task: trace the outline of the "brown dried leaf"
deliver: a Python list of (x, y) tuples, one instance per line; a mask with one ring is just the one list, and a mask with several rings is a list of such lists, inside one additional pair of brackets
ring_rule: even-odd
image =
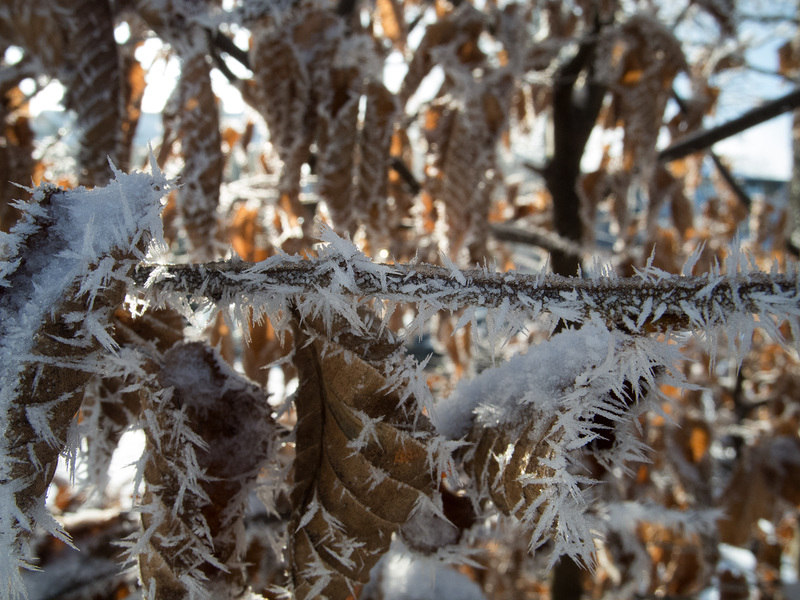
[[(523, 484), (518, 480), (525, 475), (540, 478), (553, 478), (556, 470), (544, 464), (554, 456), (553, 444), (557, 443), (561, 437), (556, 433), (558, 419), (552, 416), (543, 421), (540, 415), (533, 414), (524, 420), (526, 424), (516, 432), (510, 427), (476, 427), (470, 435), (475, 447), (474, 457), (468, 464), (468, 468), (483, 494), (487, 494), (502, 513), (522, 519), (529, 507), (540, 502), (544, 484)], [(547, 505), (547, 499), (538, 504), (536, 511), (540, 516)], [(504, 457), (509, 459), (503, 463)]]
[(219, 253), (217, 238), (219, 234), (217, 211), (224, 164), (216, 96), (211, 88), (210, 69), (204, 52), (184, 57), (179, 88), (179, 110), (181, 150), (184, 160), (184, 166), (181, 173), (182, 186), (178, 195), (178, 205), (191, 246), (193, 257), (201, 262), (215, 259)]
[(264, 260), (274, 253), (274, 249), (268, 238), (267, 233), (260, 219), (260, 214), (258, 210), (243, 206), (237, 211), (229, 228), (228, 236), (235, 251), (242, 260), (250, 262), (258, 262)]
[(435, 64), (432, 50), (442, 46), (447, 46), (451, 49), (457, 61), (471, 67), (477, 66), (485, 59), (485, 55), (478, 46), (478, 39), (484, 28), (484, 16), (470, 5), (464, 3), (458, 10), (443, 17), (438, 21), (428, 26), (425, 35), (416, 50), (412, 59), (398, 95), (401, 106), (405, 106), (408, 100), (416, 91), (422, 81)]
[(683, 191), (682, 186), (670, 196), (670, 213), (675, 227), (683, 239), (687, 239), (693, 228), (694, 222), (694, 208), (692, 202)]
[(117, 163), (117, 148), (122, 132), (123, 115), (121, 110), (122, 84), (120, 73), (120, 60), (114, 35), (114, 19), (109, 0), (57, 0), (59, 19), (65, 32), (64, 66), (60, 77), (67, 88), (66, 97), (66, 107), (76, 112), (81, 145), (78, 155), (80, 169), (79, 185), (95, 186), (108, 180), (110, 173), (108, 158)]
[(234, 365), (236, 354), (232, 333), (221, 311), (216, 316), (214, 322), (209, 328), (208, 334), (210, 343), (213, 347), (218, 348), (221, 355), (230, 365)]
[(249, 492), (262, 465), (271, 452), (275, 431), (265, 393), (261, 388), (234, 372), (213, 349), (200, 342), (177, 344), (164, 354), (157, 377), (162, 391), (146, 395), (145, 410), (150, 413), (145, 422), (147, 442), (144, 476), (147, 487), (142, 503), (142, 519), (146, 548), (139, 556), (141, 579), (145, 588), (160, 598), (189, 596), (188, 580), (216, 598), (238, 598), (246, 589), (242, 556), (243, 519)]
[(320, 195), (324, 198), (335, 227), (339, 231), (346, 231), (352, 235), (355, 231), (359, 214), (359, 204), (355, 189), (355, 173), (359, 132), (358, 125), (360, 94), (360, 83), (357, 78), (358, 72), (355, 68), (334, 69), (331, 75), (333, 86), (329, 106), (320, 110), (319, 158), (318, 162)]
[(403, 52), (405, 48), (407, 32), (407, 28), (403, 12), (402, 2), (399, 0), (376, 0), (376, 4), (378, 11), (382, 29), (384, 34), (392, 43), (394, 47)]
[(467, 90), (460, 109), (452, 109), (450, 119), (439, 118), (435, 123), (436, 128), (428, 134), (429, 143), (439, 152), (433, 165), (436, 169), (426, 182), (426, 188), (441, 205), (447, 240), (445, 252), (455, 259), (464, 248), (468, 250), (470, 261), (482, 261), (486, 255), (487, 231), (485, 224), (488, 220), (494, 188), (497, 182), (494, 173), (497, 140), (504, 126), (514, 82), (504, 73), (496, 72), (475, 84), (475, 88)]
[(386, 368), (403, 354), (399, 344), (386, 330), (380, 332), (376, 322), (363, 332), (354, 331), (343, 319), (336, 319), (328, 330), (319, 320), (307, 320), (296, 327), (297, 348), (295, 358), (300, 382), (296, 397), (297, 414), (295, 476), (292, 498), (294, 513), (291, 525), (290, 560), (297, 597), (301, 599), (325, 595), (331, 599), (356, 595), (359, 585), (367, 581), (371, 568), (388, 548), (393, 534), (404, 527), (412, 531), (411, 514), (421, 515), (421, 501), (434, 493), (436, 482), (428, 458), (431, 427), (424, 415), (407, 414), (402, 408), (401, 390), (387, 390)]
[(332, 10), (320, 9), (309, 3), (299, 7), (290, 18), (276, 25), (263, 28), (255, 33), (250, 55), (256, 86), (255, 98), (258, 109), (266, 121), (272, 142), (283, 164), (279, 190), (288, 200), (296, 217), (304, 217), (310, 228), (310, 221), (299, 203), (300, 168), (309, 158), (309, 148), (317, 130), (317, 117), (318, 95), (327, 93), (332, 86), (330, 75), (337, 42), (342, 25), (341, 20)]
[(787, 77), (795, 77), (800, 70), (800, 45), (791, 39), (781, 46), (778, 51), (779, 59), (779, 73)]
[[(110, 329), (114, 310), (123, 301), (126, 291), (124, 275), (138, 260), (136, 253), (130, 247), (111, 249), (107, 260), (114, 260), (114, 276), (108, 276), (106, 258), (86, 266), (85, 277), (97, 276), (92, 272), (102, 269), (105, 277), (103, 286), (97, 290), (87, 289), (82, 278), (64, 281), (60, 292), (41, 316), (42, 320), (33, 334), (28, 355), (18, 358), (15, 388), (7, 390), (9, 400), (6, 410), (6, 432), (14, 432), (5, 441), (8, 480), (16, 481), (12, 494), (20, 515), (36, 519), (44, 508), (45, 494), (55, 472), (59, 454), (66, 444), (68, 432), (81, 404), (85, 387), (101, 349), (98, 328)], [(55, 254), (64, 247), (62, 235), (53, 225), (64, 212), (69, 201), (56, 203), (53, 198), (64, 193), (53, 186), (47, 186), (41, 190), (43, 197), (34, 211), (26, 213), (26, 230), (31, 232), (16, 249), (16, 255), (8, 257), (12, 265), (17, 258), (17, 268), (6, 276), (7, 286), (0, 291), (0, 300), (7, 314), (22, 302), (32, 303), (32, 289), (43, 265), (34, 253), (49, 247)], [(6, 526), (20, 534), (32, 524), (18, 521)], [(84, 328), (84, 317), (91, 311), (94, 328), (89, 335)], [(7, 542), (8, 551), (20, 551), (21, 539)], [(143, 235), (136, 250), (141, 252), (145, 243)]]
[(622, 123), (624, 133), (623, 144), (623, 159), (626, 170), (630, 171), (632, 166), (649, 169), (653, 168), (656, 150), (656, 140), (661, 127), (665, 108), (672, 92), (672, 81), (679, 71), (686, 69), (686, 62), (681, 45), (673, 33), (652, 17), (642, 14), (636, 14), (619, 27), (615, 37), (606, 41), (601, 48), (611, 69), (610, 83), (614, 90), (610, 112), (608, 116), (612, 123)]
[[(248, 330), (241, 356), (242, 366), (246, 375), (266, 388), (269, 375), (267, 367), (289, 354), (293, 347), (291, 334), (284, 332), (279, 336), (268, 317), (264, 316), (261, 320), (248, 319)], [(289, 364), (284, 366), (284, 374), (287, 381), (294, 377), (294, 369)]]
[(728, 485), (727, 489), (720, 497), (725, 509), (725, 515), (719, 522), (720, 538), (722, 542), (737, 546), (745, 546), (751, 538), (759, 519), (771, 519), (777, 502), (782, 499), (796, 506), (800, 501), (800, 440), (794, 436), (778, 436), (758, 446), (746, 448)]
[(389, 217), (386, 201), (388, 182), (388, 171), (394, 121), (398, 107), (394, 96), (382, 83), (371, 81), (365, 85), (366, 108), (359, 143), (358, 182), (358, 194), (363, 207), (362, 211), (369, 221), (368, 231), (374, 236), (381, 238), (380, 244), (384, 246), (391, 238), (397, 222)]

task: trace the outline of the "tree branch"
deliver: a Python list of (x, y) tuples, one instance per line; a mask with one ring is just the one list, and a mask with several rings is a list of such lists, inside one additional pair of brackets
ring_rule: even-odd
[[(733, 192), (744, 206), (749, 210), (752, 203), (750, 198), (735, 179), (730, 171), (711, 147), (707, 151), (720, 174)], [(678, 105), (681, 113), (687, 114), (688, 108), (684, 100), (673, 88), (672, 95)]]
[(422, 188), (421, 184), (420, 184), (400, 157), (392, 156), (390, 159), (390, 167), (395, 170), (398, 174), (409, 187), (413, 194), (418, 194)]
[(720, 174), (731, 190), (737, 197), (744, 207), (749, 211), (752, 203), (751, 199), (735, 179), (730, 171), (722, 162), (718, 155), (711, 149), (708, 149), (708, 153)]
[(232, 57), (249, 70), (252, 70), (250, 65), (248, 52), (240, 48), (228, 37), (218, 30), (206, 29), (210, 39), (210, 44), (216, 48)]
[(660, 161), (668, 162), (682, 158), (688, 155), (705, 149), (722, 140), (739, 133), (800, 106), (800, 87), (786, 95), (749, 111), (741, 116), (719, 126), (690, 135), (661, 151), (658, 157)]
[(523, 228), (505, 224), (490, 224), (489, 227), (492, 235), (498, 240), (536, 246), (552, 252), (558, 251), (566, 254), (570, 254), (581, 259), (585, 253), (581, 245), (545, 229), (528, 225)]
[(740, 13), (738, 17), (741, 20), (756, 21), (762, 23), (766, 23), (785, 22), (789, 23), (800, 24), (800, 20), (797, 16), (776, 14), (767, 15), (759, 14)]
[(298, 297), (317, 298), (328, 307), (332, 295), (338, 292), (362, 300), (376, 298), (390, 301), (426, 305), (437, 310), (455, 310), (471, 307), (501, 308), (507, 314), (515, 312), (533, 317), (545, 311), (573, 321), (598, 315), (622, 328), (634, 331), (649, 327), (689, 330), (733, 323), (737, 315), (760, 314), (763, 323), (773, 315), (797, 315), (800, 311), (800, 281), (796, 275), (756, 273), (742, 276), (653, 276), (628, 278), (604, 277), (584, 279), (550, 275), (528, 275), (515, 272), (495, 273), (482, 269), (462, 271), (426, 264), (375, 264), (362, 255), (355, 260), (343, 256), (304, 260), (297, 257), (276, 257), (262, 263), (226, 262), (195, 265), (144, 265), (135, 270), (134, 282), (155, 294), (177, 294), (209, 299), (221, 305), (243, 302), (255, 305)]

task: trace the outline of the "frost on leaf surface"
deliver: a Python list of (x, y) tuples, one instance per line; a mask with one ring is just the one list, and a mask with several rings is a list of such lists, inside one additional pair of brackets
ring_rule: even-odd
[(416, 410), (414, 399), (405, 397), (404, 385), (393, 378), (392, 368), (404, 368), (405, 356), (401, 346), (388, 330), (379, 331), (380, 320), (362, 311), (363, 326), (356, 330), (342, 317), (335, 317), (326, 325), (321, 319), (295, 311), (297, 348), (294, 361), (299, 374), (299, 386), (295, 399), (297, 410), (295, 480), (292, 495), (293, 512), (289, 557), (297, 598), (316, 597), (345, 598), (368, 580), (370, 570), (389, 547), (394, 532), (408, 532), (408, 543), (426, 546), (435, 542), (416, 534), (416, 527), (402, 529), (410, 523), (429, 522), (434, 530), (446, 536), (452, 526), (436, 514), (437, 479), (430, 449), (436, 436), (427, 419)]
[(244, 514), (248, 495), (265, 460), (272, 454), (275, 430), (265, 392), (260, 387), (233, 371), (213, 349), (200, 342), (174, 344), (163, 356), (157, 378), (161, 389), (147, 396), (144, 406), (147, 441), (143, 475), (147, 488), (140, 507), (144, 532), (130, 553), (138, 555), (142, 584), (158, 597), (205, 598), (239, 598), (246, 588), (243, 558)]
[[(42, 503), (59, 455), (67, 441), (68, 430), (80, 405), (84, 386), (97, 364), (97, 352), (115, 345), (107, 330), (115, 308), (122, 303), (133, 266), (143, 258), (150, 242), (161, 238), (160, 201), (171, 185), (156, 169), (154, 175), (115, 173), (117, 178), (104, 188), (63, 190), (47, 184), (33, 190), (30, 202), (18, 203), (24, 215), (3, 242), (0, 272), (4, 273), (0, 295), (0, 418), (0, 536), (6, 549), (2, 569), (9, 574), (24, 563), (28, 554), (26, 536), (37, 522), (58, 533), (38, 516), (46, 514)], [(14, 575), (2, 579), (12, 587), (1, 590), (7, 596), (22, 593)]]
[[(609, 438), (613, 443), (594, 445), (604, 448), (602, 459), (609, 465), (643, 457), (643, 446), (625, 427), (632, 407), (645, 401), (659, 379), (669, 375), (678, 356), (673, 347), (644, 338), (632, 338), (589, 323), (579, 330), (568, 330), (493, 369), (488, 369), (471, 381), (459, 384), (451, 396), (436, 405), (439, 430), (450, 438), (466, 437), (473, 445), (466, 463), (480, 500), (517, 519), (531, 535), (530, 545), (533, 550), (552, 538), (555, 542), (553, 561), (559, 554), (569, 554), (589, 565), (593, 564), (593, 531), (586, 514), (588, 489), (592, 482), (582, 474), (572, 451), (585, 451), (590, 443)], [(617, 437), (607, 434), (617, 429)]]

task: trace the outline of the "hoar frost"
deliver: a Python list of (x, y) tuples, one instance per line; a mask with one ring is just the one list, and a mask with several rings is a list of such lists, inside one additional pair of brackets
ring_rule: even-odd
[[(552, 560), (566, 553), (589, 565), (593, 565), (594, 537), (598, 535), (586, 510), (592, 481), (584, 475), (574, 451), (591, 451), (606, 468), (623, 467), (627, 461), (644, 459), (645, 447), (629, 425), (633, 417), (656, 397), (660, 380), (681, 386), (681, 377), (672, 371), (680, 357), (674, 346), (646, 338), (634, 338), (590, 322), (580, 329), (563, 332), (494, 368), (488, 369), (471, 381), (460, 383), (450, 397), (436, 404), (435, 417), (438, 431), (450, 439), (466, 438), (471, 444), (470, 458), (473, 492), (484, 507), (489, 500), (501, 511), (518, 519), (531, 536), (530, 545), (532, 550), (552, 538), (555, 542)], [(607, 434), (612, 442), (588, 449), (593, 440), (606, 441)]]
[(106, 330), (113, 311), (122, 303), (134, 264), (143, 259), (150, 243), (161, 239), (161, 198), (172, 186), (155, 167), (153, 175), (115, 173), (115, 177), (106, 188), (62, 190), (48, 184), (33, 190), (31, 201), (15, 203), (24, 215), (18, 224), (0, 239), (0, 368), (0, 541), (6, 549), (0, 562), (0, 598), (18, 597), (25, 594), (18, 568), (30, 566), (30, 550), (25, 536), (38, 524), (68, 541), (44, 506), (44, 497), (60, 453), (65, 451), (69, 428), (80, 406), (83, 388), (90, 375), (99, 369), (98, 350), (115, 350), (115, 343)]

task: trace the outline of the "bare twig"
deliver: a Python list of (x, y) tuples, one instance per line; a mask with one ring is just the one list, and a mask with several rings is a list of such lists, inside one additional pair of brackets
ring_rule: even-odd
[(240, 48), (228, 37), (218, 30), (213, 30), (207, 29), (210, 41), (210, 45), (227, 54), (249, 70), (252, 70), (250, 65), (248, 52)]
[(398, 173), (398, 174), (409, 187), (413, 194), (417, 194), (421, 191), (422, 187), (413, 174), (401, 158), (393, 156), (390, 160), (390, 167)]
[[(708, 153), (720, 174), (733, 192), (744, 206), (749, 210), (752, 203), (751, 199), (735, 179), (730, 171), (712, 148), (708, 148)], [(688, 113), (688, 108), (682, 97), (673, 89), (673, 97), (678, 105), (681, 112)]]
[(668, 162), (682, 158), (688, 155), (705, 149), (722, 140), (739, 133), (800, 106), (800, 88), (782, 97), (764, 104), (733, 120), (708, 130), (700, 131), (685, 138), (660, 152), (658, 157), (660, 161)]
[(495, 239), (503, 241), (525, 244), (540, 247), (551, 252), (559, 251), (580, 258), (586, 253), (581, 245), (545, 229), (528, 225), (523, 228), (507, 224), (490, 224), (490, 230)]

